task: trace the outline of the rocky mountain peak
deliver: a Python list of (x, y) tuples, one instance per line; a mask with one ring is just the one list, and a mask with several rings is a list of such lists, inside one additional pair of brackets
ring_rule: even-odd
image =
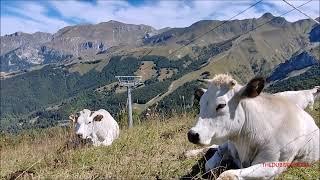
[(20, 32), (16, 32), (14, 33), (9, 35), (1, 36), (1, 51), (0, 55), (2, 55), (18, 48), (24, 46), (28, 46), (32, 48), (33, 47), (37, 47), (41, 44), (48, 42), (51, 40), (52, 36), (50, 33), (38, 32), (32, 34)]
[(24, 33), (23, 32), (19, 32), (21, 31), (10, 34), (7, 35), (6, 33), (5, 37), (11, 37), (20, 36)]
[(267, 12), (268, 13), (264, 13), (260, 18), (269, 19), (271, 19), (275, 17), (275, 15), (274, 17), (271, 13)]
[(85, 25), (69, 26), (59, 30), (54, 36), (53, 40), (45, 45), (48, 47), (54, 49), (63, 51), (66, 53), (72, 54), (76, 56), (89, 55), (87, 54), (94, 55), (109, 48), (114, 46), (125, 45), (133, 45), (135, 46), (141, 43), (143, 38), (149, 33), (156, 31), (153, 27), (145, 25), (141, 25), (127, 24), (112, 20), (110, 21), (92, 25)]

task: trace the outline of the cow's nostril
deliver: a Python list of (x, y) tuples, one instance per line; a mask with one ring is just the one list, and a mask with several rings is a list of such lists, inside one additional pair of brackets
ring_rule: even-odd
[(199, 136), (200, 135), (192, 130), (191, 130), (187, 133), (188, 139), (189, 141), (195, 144), (198, 144), (200, 140)]
[(82, 139), (83, 138), (82, 134), (77, 134), (78, 138)]

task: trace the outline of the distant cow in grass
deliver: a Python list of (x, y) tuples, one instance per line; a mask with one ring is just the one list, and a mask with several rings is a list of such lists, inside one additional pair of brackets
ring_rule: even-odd
[(287, 98), (292, 102), (296, 104), (303, 109), (305, 109), (309, 106), (310, 109), (313, 109), (313, 105), (315, 100), (319, 99), (320, 95), (320, 86), (317, 86), (312, 89), (296, 91), (286, 91), (273, 94), (275, 95), (279, 95), (283, 96)]
[[(217, 75), (213, 80), (208, 80), (209, 88), (203, 94), (200, 100), (200, 113), (196, 125), (189, 130), (188, 135), (189, 142), (202, 145), (219, 144), (218, 150), (210, 160), (205, 165), (207, 171), (216, 168), (225, 154), (230, 156), (237, 155), (231, 159), (238, 160), (239, 169), (226, 170), (217, 179), (273, 179), (287, 168), (288, 163), (294, 163), (298, 162), (311, 163), (319, 160), (319, 130), (313, 118), (301, 108), (297, 106), (284, 97), (261, 93), (265, 82), (263, 78), (254, 78), (245, 86), (238, 84), (230, 75)], [(276, 166), (268, 166), (274, 162)], [(234, 149), (238, 153), (232, 153)]]
[(75, 124), (75, 129), (76, 133), (80, 138), (85, 139), (91, 139), (91, 142), (92, 140), (94, 146), (104, 145), (106, 146), (111, 145), (114, 140), (118, 138), (119, 134), (119, 127), (117, 123), (107, 110), (101, 109), (97, 111), (91, 111), (87, 109), (83, 109), (83, 110), (75, 114), (77, 115), (72, 115), (69, 117)]

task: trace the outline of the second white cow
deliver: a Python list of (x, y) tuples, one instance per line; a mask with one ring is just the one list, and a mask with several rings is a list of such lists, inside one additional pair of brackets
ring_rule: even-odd
[(286, 91), (273, 94), (283, 96), (287, 98), (292, 102), (296, 104), (303, 109), (305, 109), (309, 106), (310, 109), (314, 109), (313, 108), (314, 101), (320, 97), (320, 86), (317, 86), (312, 89), (296, 91)]
[(72, 115), (69, 117), (75, 124), (75, 129), (76, 133), (80, 138), (85, 139), (91, 139), (93, 143), (94, 146), (98, 146), (103, 145), (107, 146), (112, 144), (113, 141), (118, 138), (119, 134), (119, 128), (118, 124), (110, 114), (109, 112), (103, 109), (101, 109), (97, 111), (91, 111), (87, 109), (83, 109), (83, 110), (75, 114), (77, 115)]

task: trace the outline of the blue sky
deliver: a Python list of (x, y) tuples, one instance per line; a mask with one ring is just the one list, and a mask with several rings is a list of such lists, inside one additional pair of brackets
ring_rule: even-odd
[[(209, 19), (226, 20), (258, 1), (259, 0), (184, 0), (180, 1), (176, 0), (161, 0), (157, 1), (147, 0), (128, 0), (124, 1), (100, 0), (28, 0), (1, 0), (1, 35), (10, 34), (19, 31), (30, 33), (39, 31), (53, 33), (66, 26), (81, 24), (94, 24), (114, 20), (126, 23), (135, 24), (143, 24), (150, 25), (157, 29), (168, 27), (186, 27), (200, 20)], [(257, 18), (266, 12), (270, 12), (275, 15), (279, 15), (287, 11), (293, 9), (281, 0), (265, 0), (234, 19)], [(314, 18), (319, 17), (319, 0), (314, 0), (299, 9), (303, 11)], [(296, 11), (294, 11), (284, 16), (289, 21), (295, 21), (308, 18)], [(309, 0), (287, 0), (295, 6), (297, 6)]]

